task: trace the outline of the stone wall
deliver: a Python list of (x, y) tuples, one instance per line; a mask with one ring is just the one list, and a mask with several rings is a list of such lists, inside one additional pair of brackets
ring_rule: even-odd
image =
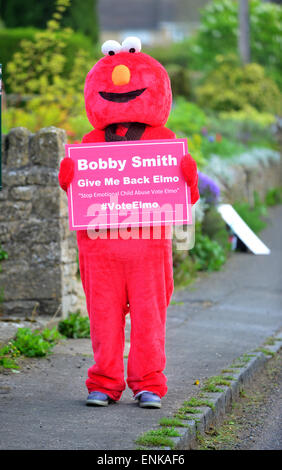
[(57, 310), (64, 314), (75, 309), (77, 304), (77, 257), (75, 233), (68, 230), (67, 195), (60, 189), (57, 176), (61, 158), (64, 157), (64, 145), (66, 141), (65, 131), (53, 127), (45, 128), (34, 134), (24, 128), (20, 127), (11, 130), (2, 140), (2, 177), (3, 189), (0, 193), (0, 243), (8, 255), (8, 259), (1, 262), (0, 283), (1, 293), (0, 313), (5, 316), (10, 314), (30, 316), (35, 306), (39, 315), (54, 315)]
[(262, 201), (269, 189), (282, 186), (282, 161), (281, 154), (277, 151), (273, 151), (269, 149), (257, 149), (251, 153), (243, 154), (231, 161), (222, 159), (218, 157), (212, 157), (203, 172), (207, 174), (217, 182), (221, 190), (221, 202), (232, 204), (237, 201), (247, 201), (252, 205), (254, 202), (254, 194), (256, 191)]

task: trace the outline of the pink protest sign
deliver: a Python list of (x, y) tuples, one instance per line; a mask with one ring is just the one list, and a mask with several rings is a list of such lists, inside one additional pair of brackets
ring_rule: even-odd
[(183, 177), (180, 166), (181, 158), (188, 152), (186, 139), (172, 139), (172, 140), (107, 142), (66, 145), (66, 156), (73, 159), (75, 163), (75, 171), (74, 178), (68, 190), (69, 218), (70, 230), (115, 228), (137, 226), (192, 224), (190, 197), (190, 191)]

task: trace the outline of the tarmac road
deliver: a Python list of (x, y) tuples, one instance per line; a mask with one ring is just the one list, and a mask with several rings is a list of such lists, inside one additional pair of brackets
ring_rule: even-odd
[(75, 449), (123, 450), (136, 448), (135, 440), (139, 434), (157, 426), (161, 417), (168, 417), (196, 392), (195, 380), (219, 374), (223, 368), (227, 368), (237, 357), (262, 345), (264, 340), (278, 331), (282, 325), (282, 271), (281, 233), (282, 225), (282, 206), (272, 210), (269, 226), (260, 236), (271, 250), (271, 255), (260, 256), (244, 253), (234, 253), (222, 271), (203, 276), (190, 288), (174, 294), (174, 300), (183, 304), (171, 305), (168, 310), (167, 329), (167, 373), (169, 391), (162, 401), (163, 405), (160, 410), (141, 410), (132, 399), (130, 389), (125, 391), (120, 402), (105, 408), (85, 407), (87, 393), (84, 383), (88, 368), (93, 364), (90, 340), (69, 340), (54, 349), (54, 354), (47, 358), (26, 361), (19, 374), (1, 374), (0, 397), (1, 428), (0, 433), (0, 449)]

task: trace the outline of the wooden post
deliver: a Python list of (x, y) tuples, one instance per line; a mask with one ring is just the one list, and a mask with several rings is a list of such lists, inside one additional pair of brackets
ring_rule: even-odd
[(249, 9), (248, 0), (240, 0), (238, 7), (239, 11), (238, 12), (239, 27), (238, 36), (238, 45), (240, 58), (242, 63), (246, 64), (250, 62), (250, 38), (249, 15)]

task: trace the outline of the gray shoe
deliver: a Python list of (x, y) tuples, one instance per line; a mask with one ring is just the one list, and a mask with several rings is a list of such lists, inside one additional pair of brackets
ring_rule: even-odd
[(92, 391), (94, 392), (90, 392), (87, 398), (86, 403), (87, 405), (94, 406), (108, 406), (111, 401), (112, 401), (109, 396), (101, 392), (97, 391)]
[(139, 401), (139, 406), (142, 408), (161, 408), (161, 401), (160, 397), (152, 392), (147, 392), (145, 391), (137, 397)]

